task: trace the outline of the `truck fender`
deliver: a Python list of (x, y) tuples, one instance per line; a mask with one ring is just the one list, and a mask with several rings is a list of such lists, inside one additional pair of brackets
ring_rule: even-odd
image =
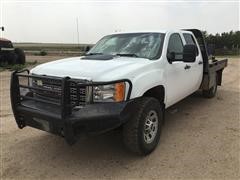
[[(131, 99), (141, 97), (147, 94), (152, 93), (159, 91), (163, 91), (160, 95), (164, 94), (164, 97), (160, 97), (163, 98), (163, 103), (167, 102), (166, 101), (166, 94), (165, 96), (166, 89), (166, 85), (164, 81), (165, 78), (163, 78), (163, 71), (159, 70), (154, 70), (149, 72), (141, 74), (141, 75), (136, 77), (132, 80), (133, 86), (132, 92), (131, 95)], [(155, 96), (160, 98), (159, 94), (158, 96)]]

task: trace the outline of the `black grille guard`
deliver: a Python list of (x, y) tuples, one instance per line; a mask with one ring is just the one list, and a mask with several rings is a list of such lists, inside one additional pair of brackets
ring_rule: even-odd
[[(12, 104), (13, 113), (19, 128), (21, 129), (25, 126), (24, 121), (21, 121), (21, 116), (17, 111), (17, 106), (21, 106), (21, 102), (25, 100), (33, 100), (37, 102), (46, 103), (46, 104), (58, 106), (60, 110), (60, 117), (66, 124), (68, 119), (68, 118), (72, 113), (73, 106), (70, 101), (70, 83), (76, 83), (76, 88), (79, 89), (79, 87), (84, 87), (88, 86), (93, 88), (93, 86), (104, 85), (112, 84), (121, 82), (128, 83), (128, 88), (127, 93), (126, 100), (129, 100), (130, 98), (131, 93), (132, 89), (132, 85), (131, 81), (127, 79), (123, 79), (112, 81), (104, 82), (80, 81), (80, 83), (78, 79), (73, 79), (69, 77), (65, 77), (61, 78), (57, 77), (40, 75), (29, 75), (30, 71), (27, 69), (23, 69), (25, 70), (18, 71), (14, 71), (11, 76), (10, 92), (11, 98), (11, 106)], [(20, 90), (20, 88), (25, 88), (29, 90), (41, 90), (54, 92), (54, 90), (52, 89), (44, 89), (39, 87), (35, 87), (31, 86), (29, 82), (30, 78), (43, 79), (57, 80), (61, 80), (61, 97), (60, 102), (56, 102), (48, 100), (42, 99), (32, 96), (27, 95), (27, 92), (25, 95), (21, 95)], [(19, 83), (19, 77), (27, 79), (28, 85), (23, 85)], [(93, 94), (94, 93), (91, 93), (91, 98)], [(90, 101), (91, 104), (94, 101)]]

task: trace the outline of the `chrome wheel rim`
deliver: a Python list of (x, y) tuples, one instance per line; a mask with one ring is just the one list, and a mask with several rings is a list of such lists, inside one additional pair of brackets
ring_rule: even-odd
[(145, 120), (143, 131), (143, 133), (144, 141), (148, 144), (153, 142), (157, 134), (158, 130), (158, 116), (156, 111), (152, 110), (151, 110), (146, 117)]

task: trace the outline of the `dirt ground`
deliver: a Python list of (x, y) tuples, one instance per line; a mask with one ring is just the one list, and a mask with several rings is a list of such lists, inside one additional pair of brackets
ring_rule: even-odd
[[(166, 121), (158, 147), (151, 155), (144, 157), (140, 157), (128, 152), (123, 145), (121, 138), (121, 133), (116, 131), (95, 137), (82, 137), (74, 146), (70, 146), (61, 138), (42, 131), (27, 127), (22, 130), (18, 129), (14, 120), (10, 105), (9, 92), (9, 88), (10, 72), (4, 71), (0, 73), (1, 109), (1, 145), (1, 179), (83, 179), (104, 179), (109, 178), (120, 179), (133, 178), (137, 179), (141, 178), (148, 179), (191, 179), (195, 178), (228, 179), (240, 179), (240, 79), (240, 58), (230, 58), (228, 66), (223, 74), (223, 84), (218, 90), (217, 96), (212, 99), (204, 99), (197, 93), (183, 100), (167, 110), (166, 117)], [(34, 57), (29, 57), (29, 60), (35, 60)], [(46, 62), (50, 57), (44, 57)], [(51, 57), (52, 60), (59, 57)], [(37, 59), (39, 62), (43, 59)]]

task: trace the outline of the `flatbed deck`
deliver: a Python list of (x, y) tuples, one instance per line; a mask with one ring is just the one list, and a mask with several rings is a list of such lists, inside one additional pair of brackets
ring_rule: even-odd
[(198, 43), (200, 46), (201, 51), (203, 59), (203, 76), (202, 83), (200, 87), (200, 89), (205, 90), (209, 90), (213, 85), (216, 78), (217, 78), (217, 85), (219, 85), (220, 87), (222, 80), (222, 72), (225, 67), (226, 67), (228, 63), (228, 59), (216, 60), (215, 58), (209, 59), (209, 56), (207, 50), (207, 46), (205, 40), (201, 31), (197, 29), (186, 29), (187, 31), (191, 31), (197, 39)]

